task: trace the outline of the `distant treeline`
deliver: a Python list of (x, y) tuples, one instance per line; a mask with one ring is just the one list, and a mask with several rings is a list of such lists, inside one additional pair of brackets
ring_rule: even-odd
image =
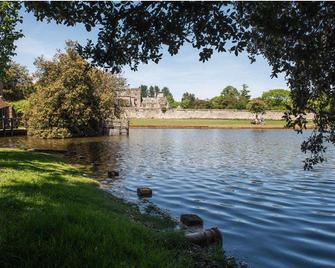
[[(154, 97), (161, 92), (167, 97), (169, 103), (172, 108), (180, 107), (186, 109), (237, 109), (239, 110), (248, 109), (252, 102), (251, 96), (249, 94), (250, 92), (247, 85), (243, 84), (240, 90), (230, 85), (225, 87), (221, 92), (219, 96), (216, 96), (210, 99), (199, 99), (194, 94), (187, 92), (184, 93), (180, 102), (174, 100), (174, 98), (168, 87), (163, 87), (161, 90), (158, 85), (152, 86), (141, 85), (142, 98), (147, 97)], [(272, 90), (265, 91), (260, 98), (256, 98), (257, 102), (262, 105), (268, 110), (285, 110), (291, 102), (290, 93), (288, 90), (282, 89), (270, 89)]]

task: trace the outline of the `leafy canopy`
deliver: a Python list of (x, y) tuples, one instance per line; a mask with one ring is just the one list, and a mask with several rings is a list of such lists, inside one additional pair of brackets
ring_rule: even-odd
[[(14, 42), (23, 36), (20, 30), (16, 29), (17, 24), (22, 22), (22, 18), (19, 15), (19, 10), (22, 5), (18, 2), (9, 2), (5, 1), (0, 3), (0, 62), (0, 85), (2, 79), (5, 74), (5, 70), (8, 68), (8, 65), (15, 53), (16, 46)], [(1, 90), (1, 84), (0, 86), (0, 92)]]
[(59, 53), (51, 60), (46, 60), (43, 58), (38, 58), (35, 63), (37, 70), (36, 75), (38, 79), (36, 83), (37, 92), (30, 96), (26, 114), (26, 122), (29, 135), (38, 136), (44, 138), (60, 138), (76, 136), (89, 136), (99, 134), (107, 121), (115, 115), (113, 109), (115, 105), (115, 90), (124, 87), (124, 81), (112, 75), (91, 67), (90, 64), (80, 57), (71, 45), (66, 48), (66, 53)]
[(3, 94), (4, 98), (8, 101), (16, 101), (28, 98), (30, 94), (34, 92), (34, 87), (33, 80), (32, 76), (28, 72), (27, 68), (17, 63), (11, 62), (8, 66), (2, 79), (3, 85)]
[(289, 108), (288, 106), (292, 103), (291, 102), (290, 91), (283, 89), (271, 89), (273, 90), (269, 90), (262, 93), (262, 97), (261, 97), (266, 103), (268, 107), (272, 109), (285, 110)]

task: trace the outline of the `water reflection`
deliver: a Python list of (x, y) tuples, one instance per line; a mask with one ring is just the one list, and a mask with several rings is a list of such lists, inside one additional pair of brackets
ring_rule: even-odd
[(249, 263), (251, 267), (335, 267), (334, 255), (335, 249), (335, 186), (334, 151), (329, 152), (328, 163), (310, 172), (303, 171), (302, 166), (303, 155), (300, 151), (300, 144), (303, 138), (290, 131), (284, 130), (222, 130), (132, 129), (129, 137), (107, 137), (61, 140), (40, 140), (29, 138), (0, 138), (0, 146), (13, 146), (69, 150), (69, 161), (84, 163), (91, 167), (94, 177), (105, 177), (108, 169), (120, 170), (120, 180), (113, 181), (111, 191), (117, 195), (137, 202), (136, 186), (150, 186), (154, 191), (152, 202), (162, 208), (167, 209), (176, 217), (183, 213), (197, 213), (205, 219), (205, 227), (219, 226), (224, 234), (224, 248), (228, 253), (239, 257)]

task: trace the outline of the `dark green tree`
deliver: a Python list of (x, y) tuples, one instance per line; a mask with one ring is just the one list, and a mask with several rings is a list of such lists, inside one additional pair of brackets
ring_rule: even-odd
[(148, 87), (146, 85), (142, 85), (140, 86), (141, 90), (141, 98), (144, 98), (148, 96)]
[(156, 84), (154, 87), (154, 93), (155, 91), (154, 96), (156, 96), (160, 93), (160, 89)]
[(224, 88), (221, 93), (221, 98), (222, 96), (221, 103), (222, 107), (226, 109), (237, 109), (238, 107), (239, 100), (240, 94), (238, 90), (234, 87), (232, 86), (228, 86)]
[(182, 97), (181, 102), (181, 107), (185, 109), (190, 109), (194, 108), (195, 101), (196, 99), (195, 100), (195, 95), (191, 93), (185, 92)]
[(22, 37), (23, 35), (20, 30), (17, 30), (17, 25), (22, 22), (22, 18), (19, 15), (19, 11), (21, 6), (20, 2), (11, 2), (5, 1), (0, 3), (0, 95), (2, 95), (3, 81), (4, 76), (13, 55), (15, 55), (15, 47), (16, 49), (15, 41)]
[(153, 86), (150, 86), (149, 89), (148, 97), (154, 97), (155, 95), (155, 90)]
[(175, 101), (173, 96), (169, 89), (170, 88), (164, 87), (163, 86), (162, 91), (163, 95), (166, 97), (168, 102), (171, 107), (174, 107), (174, 103)]

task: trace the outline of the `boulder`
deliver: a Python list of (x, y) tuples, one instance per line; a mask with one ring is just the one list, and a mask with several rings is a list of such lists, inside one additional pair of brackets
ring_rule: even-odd
[(138, 189), (137, 187), (137, 192), (138, 196), (143, 197), (151, 197), (152, 195), (152, 189), (151, 189), (148, 187), (139, 187)]
[(182, 214), (180, 217), (180, 221), (184, 226), (189, 227), (202, 227), (203, 225), (203, 221), (198, 215), (194, 214)]
[(111, 178), (119, 176), (119, 172), (114, 170), (110, 171), (108, 171), (108, 177)]

